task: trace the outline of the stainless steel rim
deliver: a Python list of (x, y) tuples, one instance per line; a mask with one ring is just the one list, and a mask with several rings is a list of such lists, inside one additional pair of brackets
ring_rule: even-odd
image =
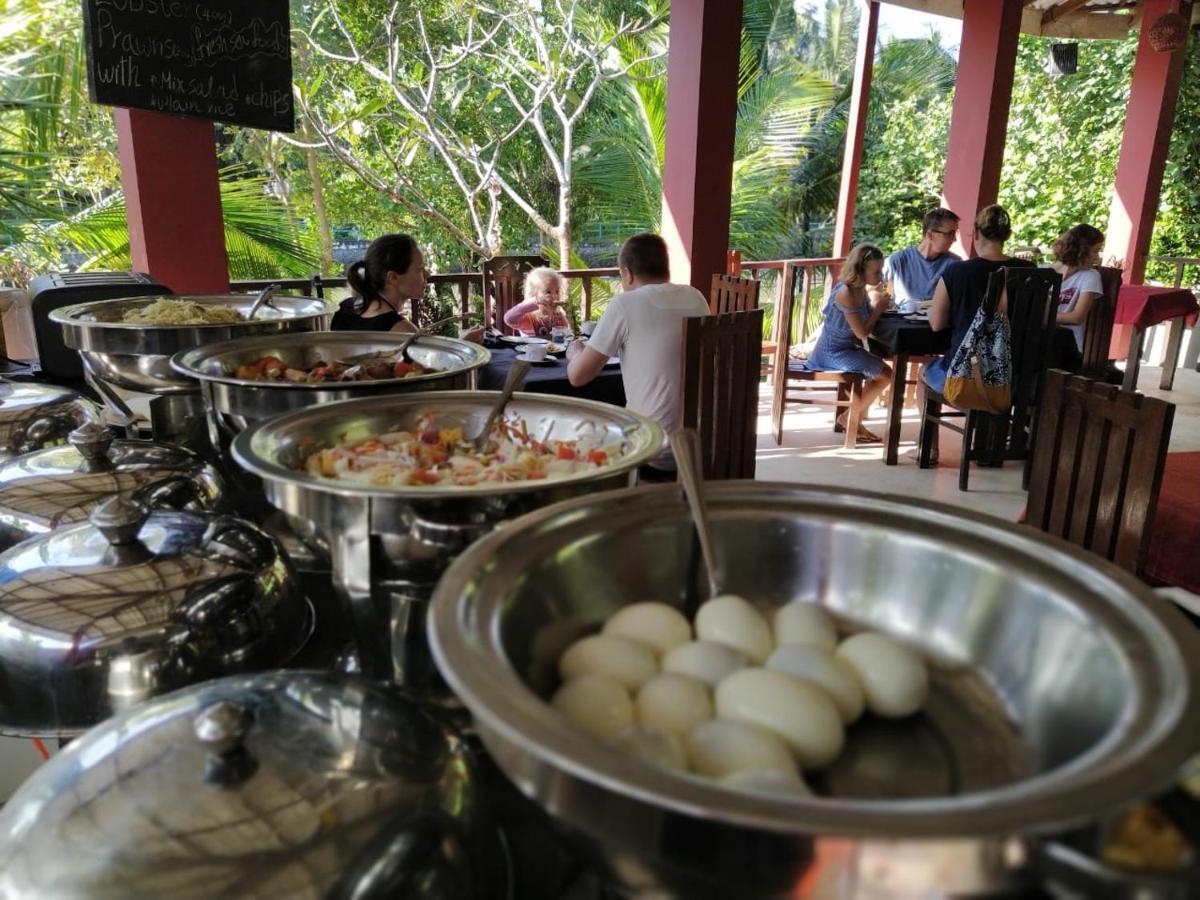
[(487, 489), (465, 486), (406, 488), (384, 488), (320, 478), (275, 463), (266, 453), (271, 436), (301, 425), (316, 418), (346, 418), (381, 407), (397, 410), (415, 406), (437, 409), (438, 405), (474, 401), (483, 410), (489, 408), (497, 392), (467, 391), (433, 391), (421, 393), (349, 399), (287, 414), (242, 431), (232, 442), (231, 452), (236, 462), (249, 472), (266, 480), (285, 483), (318, 492), (346, 497), (389, 499), (425, 499), (466, 498), (529, 493), (594, 481), (599, 475), (610, 476), (628, 472), (657, 455), (662, 447), (662, 432), (659, 426), (645, 417), (626, 409), (595, 401), (546, 394), (516, 393), (514, 399), (525, 405), (540, 405), (553, 410), (571, 409), (609, 420), (624, 419), (627, 438), (634, 444), (629, 453), (618, 462), (602, 468), (548, 481), (506, 482)]
[[(295, 383), (248, 380), (228, 375), (217, 376), (203, 370), (204, 364), (228, 354), (279, 341), (278, 334), (265, 337), (254, 336), (219, 342), (179, 352), (172, 357), (171, 366), (177, 373), (196, 380), (271, 390), (310, 390), (315, 391), (352, 388), (357, 385), (374, 387), (401, 384), (419, 384), (473, 371), (487, 364), (492, 355), (485, 347), (465, 341), (437, 336), (422, 336), (413, 341), (414, 347), (423, 344), (458, 350), (469, 348), (470, 360), (462, 366), (407, 378), (374, 379), (368, 382)], [(300, 346), (309, 343), (327, 344), (377, 342), (383, 345), (394, 344), (398, 347), (407, 342), (407, 338), (387, 335), (374, 335), (367, 339), (361, 333), (347, 332), (308, 332), (288, 337), (289, 344)]]
[[(326, 302), (324, 311), (301, 312), (293, 315), (235, 322), (183, 324), (147, 324), (88, 320), (81, 317), (102, 308), (129, 300), (186, 299), (195, 295), (164, 296), (160, 298), (151, 297), (115, 298), (70, 305), (51, 311), (50, 316), (51, 320), (66, 327), (90, 330), (115, 330), (132, 332), (188, 330), (217, 330), (240, 326), (267, 325), (273, 323), (292, 322), (332, 316), (334, 308)], [(217, 296), (224, 297), (231, 303), (238, 301), (252, 302), (254, 298), (250, 295), (230, 294)], [(283, 295), (276, 299), (289, 299)], [(316, 300), (318, 298), (292, 298)]]
[[(1132, 734), (1132, 722), (1068, 764), (1003, 788), (943, 799), (894, 801), (776, 799), (734, 794), (696, 778), (671, 775), (580, 734), (525, 685), (505, 656), (499, 635), (497, 614), (505, 596), (479, 596), (480, 582), (503, 569), (507, 544), (527, 540), (533, 531), (568, 530), (600, 501), (617, 516), (621, 509), (656, 507), (664, 513), (685, 509), (675, 485), (633, 489), (571, 500), (528, 514), (476, 542), (456, 559), (439, 583), (429, 614), (429, 635), (435, 659), (448, 683), (473, 713), (486, 742), (494, 736), (544, 764), (634, 801), (696, 817), (775, 832), (873, 837), (960, 838), (1035, 832), (1088, 820), (1169, 783), (1200, 742), (1200, 635), (1173, 609), (1127, 573), (1063, 541), (979, 514), (940, 504), (855, 490), (828, 492), (812, 486), (755, 482), (725, 482), (709, 486), (709, 509), (766, 503), (774, 496), (840, 507), (850, 516), (867, 508), (874, 520), (910, 521), (918, 515), (923, 528), (951, 533), (951, 523), (969, 522), (972, 534), (1010, 553), (1013, 566), (1033, 557), (1052, 561), (1086, 590), (1089, 611), (1110, 624), (1122, 624), (1131, 661), (1145, 679), (1157, 666), (1156, 657), (1145, 652), (1151, 644), (1164, 657), (1162, 697), (1139, 696), (1144, 727)], [(958, 544), (964, 543), (961, 526), (952, 531)]]

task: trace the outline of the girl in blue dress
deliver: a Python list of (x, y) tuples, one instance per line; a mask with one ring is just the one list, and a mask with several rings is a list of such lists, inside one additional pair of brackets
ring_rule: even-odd
[[(865, 349), (864, 342), (881, 316), (891, 306), (891, 297), (883, 290), (874, 303), (867, 297), (866, 288), (881, 284), (884, 255), (878, 247), (870, 244), (859, 244), (853, 248), (845, 260), (839, 282), (835, 284), (823, 311), (824, 323), (823, 330), (804, 367), (811, 371), (830, 371), (862, 374), (864, 381), (857, 411), (860, 422), (865, 416), (865, 412), (889, 382), (892, 370), (882, 359)], [(880, 438), (860, 424), (857, 442), (879, 442)], [(848, 413), (844, 412), (837, 419), (839, 425), (845, 426)]]

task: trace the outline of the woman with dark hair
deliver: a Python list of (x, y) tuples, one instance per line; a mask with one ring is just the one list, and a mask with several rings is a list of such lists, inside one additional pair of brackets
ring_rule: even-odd
[(1086, 224), (1077, 224), (1062, 234), (1055, 243), (1052, 251), (1062, 278), (1056, 322), (1072, 332), (1078, 352), (1082, 353), (1084, 340), (1084, 327), (1094, 300), (1102, 295), (1104, 289), (1100, 274), (1097, 268), (1106, 236), (1099, 229)]
[(1012, 232), (1011, 221), (1007, 212), (999, 205), (990, 205), (979, 212), (975, 220), (974, 257), (948, 266), (937, 283), (929, 313), (929, 323), (934, 332), (951, 328), (950, 347), (944, 355), (923, 368), (922, 379), (926, 385), (939, 394), (944, 391), (947, 368), (962, 342), (983, 301), (991, 274), (1002, 268), (1035, 267), (1033, 262), (1012, 257), (1005, 253), (1004, 246)]
[(404, 234), (388, 234), (380, 237), (371, 242), (363, 259), (350, 265), (345, 274), (354, 295), (341, 303), (331, 322), (331, 330), (358, 330), (416, 332), (416, 326), (399, 312), (405, 302), (419, 299), (425, 292), (427, 276), (423, 255), (413, 238)]

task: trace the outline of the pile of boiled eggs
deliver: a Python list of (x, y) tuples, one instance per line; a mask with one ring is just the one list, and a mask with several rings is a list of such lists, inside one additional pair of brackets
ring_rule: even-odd
[(775, 610), (772, 623), (753, 605), (736, 595), (721, 595), (701, 605), (693, 624), (673, 606), (648, 601), (625, 606), (608, 619), (601, 632), (575, 641), (557, 662), (562, 681), (551, 704), (581, 730), (659, 765), (708, 777), (735, 788), (772, 793), (810, 794), (801, 772), (827, 767), (842, 751), (846, 728), (868, 710), (883, 717), (903, 717), (921, 710), (928, 692), (928, 676), (922, 658), (884, 635), (864, 631), (839, 642), (834, 623), (819, 606), (795, 601)]

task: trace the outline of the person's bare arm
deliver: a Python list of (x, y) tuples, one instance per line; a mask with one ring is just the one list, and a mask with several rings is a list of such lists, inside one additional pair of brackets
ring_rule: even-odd
[(928, 313), (928, 318), (930, 326), (933, 331), (941, 331), (949, 327), (951, 323), (950, 308), (950, 299), (943, 279), (939, 277)]
[(575, 387), (580, 387), (589, 383), (598, 375), (608, 361), (608, 357), (580, 340), (576, 340), (567, 348), (568, 366), (568, 378), (571, 385)]
[[(886, 309), (890, 301), (886, 297), (872, 306), (866, 302), (865, 296), (857, 298), (853, 297), (847, 288), (842, 287), (835, 301), (844, 312), (846, 320), (856, 337), (860, 340), (865, 340), (871, 333), (879, 318)], [(863, 312), (869, 313), (864, 317)]]
[(414, 333), (418, 331), (416, 327), (412, 322), (402, 316), (390, 330), (391, 332)]
[(895, 296), (894, 281), (889, 280), (878, 285), (867, 288), (867, 294), (872, 303), (878, 303), (886, 296), (889, 301)]
[(1072, 310), (1064, 312), (1059, 312), (1056, 317), (1056, 322), (1061, 325), (1083, 324), (1087, 319), (1090, 306), (1098, 295), (1094, 292), (1086, 291), (1080, 294)]

